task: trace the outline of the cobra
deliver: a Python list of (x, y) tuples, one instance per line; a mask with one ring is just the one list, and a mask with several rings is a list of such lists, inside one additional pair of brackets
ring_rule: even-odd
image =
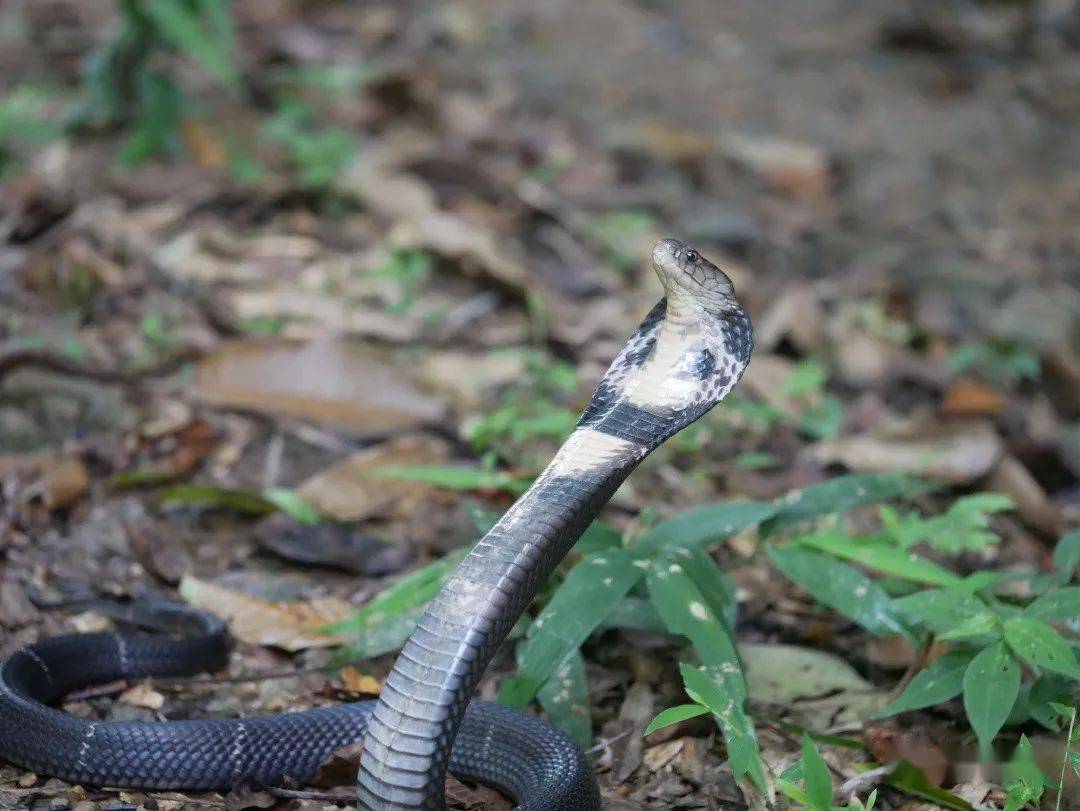
[(583, 754), (563, 735), (536, 718), (497, 705), (470, 699), (491, 658), (538, 590), (613, 493), (642, 460), (668, 438), (706, 413), (734, 387), (749, 362), (753, 341), (750, 319), (737, 301), (730, 278), (698, 252), (680, 241), (665, 238), (654, 245), (651, 261), (665, 291), (602, 378), (578, 424), (543, 473), (471, 551), (435, 597), (404, 646), (377, 700), (272, 716), (162, 722), (100, 722), (71, 715), (48, 705), (79, 686), (119, 679), (180, 675), (223, 666), (229, 653), (224, 625), (211, 617), (177, 611), (178, 621), (195, 624), (196, 635), (179, 638), (162, 635), (99, 633), (48, 638), (14, 653), (0, 665), (0, 756), (23, 767), (75, 783), (155, 789), (221, 789), (247, 778), (270, 785), (287, 778), (307, 782), (334, 749), (363, 739), (358, 785), (358, 808), (375, 810), (443, 809), (445, 773), (501, 788), (527, 811), (591, 811), (600, 805), (596, 781)]

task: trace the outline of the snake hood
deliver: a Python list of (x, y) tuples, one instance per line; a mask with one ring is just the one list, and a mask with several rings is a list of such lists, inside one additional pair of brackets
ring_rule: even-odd
[(734, 287), (727, 275), (692, 247), (675, 239), (658, 240), (652, 251), (652, 266), (664, 287), (666, 296), (653, 308), (604, 375), (579, 425), (604, 431), (648, 413), (647, 425), (658, 430), (654, 435), (624, 437), (636, 441), (644, 453), (700, 417), (720, 401), (739, 380), (749, 361), (753, 343), (752, 322), (735, 297)]

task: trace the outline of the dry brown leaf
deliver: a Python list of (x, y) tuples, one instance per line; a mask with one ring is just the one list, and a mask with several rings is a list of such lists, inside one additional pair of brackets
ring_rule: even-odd
[(827, 320), (818, 297), (813, 288), (804, 284), (795, 284), (785, 289), (760, 317), (754, 319), (754, 341), (756, 350), (772, 351), (783, 338), (788, 337), (794, 346), (807, 356), (821, 350), (825, 340), (825, 325)]
[(118, 700), (131, 705), (154, 710), (160, 709), (164, 705), (165, 699), (163, 695), (155, 690), (147, 682), (142, 682), (122, 692)]
[(340, 674), (345, 689), (355, 694), (363, 696), (373, 696), (379, 694), (381, 687), (380, 681), (371, 675), (362, 673), (356, 668), (348, 665)]
[(207, 357), (199, 364), (194, 392), (199, 399), (214, 405), (283, 414), (364, 433), (376, 433), (438, 422), (446, 415), (441, 403), (419, 392), (392, 358), (363, 346), (332, 340), (322, 340), (306, 343), (272, 340), (268, 341), (238, 341)]
[(256, 597), (190, 576), (185, 576), (180, 583), (179, 593), (193, 607), (208, 610), (225, 620), (233, 636), (248, 644), (272, 646), (293, 652), (310, 648), (334, 646), (341, 643), (341, 638), (319, 630), (323, 626), (346, 619), (355, 613), (355, 608), (345, 601), (335, 598), (323, 598), (306, 602), (276, 602)]
[(648, 748), (643, 755), (643, 765), (651, 772), (656, 772), (672, 761), (683, 749), (685, 739), (679, 738)]
[(620, 710), (618, 720), (621, 728), (631, 730), (630, 734), (612, 743), (612, 771), (615, 782), (621, 783), (626, 781), (637, 769), (643, 761), (643, 743), (642, 732), (655, 714), (655, 696), (650, 686), (643, 682), (635, 682), (628, 690)]
[(521, 352), (489, 352), (480, 354), (457, 351), (447, 351), (432, 355), (422, 361), (419, 371), (421, 378), (439, 392), (453, 396), (456, 405), (466, 408), (475, 408), (482, 404), (485, 393), (492, 388), (512, 382), (520, 378), (525, 373), (525, 363)]
[(37, 484), (32, 487), (33, 491), (40, 494), (44, 505), (51, 510), (70, 507), (86, 494), (89, 483), (89, 476), (85, 466), (80, 459), (69, 458), (61, 460), (47, 469)]
[(901, 732), (893, 721), (866, 722), (863, 728), (863, 741), (876, 760), (881, 763), (888, 763), (903, 759), (923, 769), (928, 779), (935, 785), (940, 786), (943, 782), (950, 763), (942, 750), (925, 735), (915, 731)]
[(1056, 539), (1061, 532), (1064, 521), (1062, 510), (1052, 502), (1043, 488), (1024, 464), (1014, 457), (1010, 455), (1004, 457), (995, 469), (988, 483), (988, 488), (1008, 495), (1015, 503), (1017, 512), (1025, 523)]
[(937, 422), (928, 421), (884, 427), (874, 433), (842, 438), (821, 443), (813, 449), (815, 460), (822, 463), (840, 463), (853, 470), (863, 472), (907, 472), (953, 483), (967, 483), (984, 476), (992, 470), (1001, 456), (1003, 444), (992, 424), (985, 422)]
[(980, 382), (969, 380), (961, 380), (954, 383), (946, 392), (941, 407), (942, 414), (954, 416), (990, 416), (1002, 413), (1005, 408), (1005, 401), (1001, 394)]
[(819, 196), (827, 190), (830, 183), (829, 159), (826, 151), (818, 146), (771, 136), (753, 136), (737, 133), (729, 133), (722, 140), (722, 149), (729, 158), (764, 180), (771, 186), (792, 196), (809, 197)]
[(227, 153), (225, 147), (209, 127), (199, 121), (186, 117), (180, 124), (180, 133), (186, 147), (192, 154), (199, 165), (206, 167), (221, 167), (227, 164)]
[(299, 488), (299, 493), (322, 513), (343, 521), (355, 521), (392, 514), (407, 514), (416, 499), (429, 497), (432, 489), (424, 484), (379, 477), (377, 472), (388, 467), (444, 464), (448, 458), (444, 443), (426, 437), (404, 437), (354, 454), (338, 464), (313, 476)]

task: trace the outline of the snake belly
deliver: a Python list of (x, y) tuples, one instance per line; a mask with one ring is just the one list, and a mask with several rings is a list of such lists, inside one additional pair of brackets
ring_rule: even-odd
[(531, 487), (475, 546), (430, 605), (403, 648), (378, 700), (270, 716), (161, 722), (102, 722), (76, 717), (48, 705), (76, 688), (119, 679), (183, 675), (224, 666), (229, 651), (225, 628), (211, 616), (199, 615), (197, 635), (179, 638), (160, 635), (84, 634), (48, 638), (15, 653), (0, 665), (0, 758), (71, 782), (122, 787), (176, 789), (222, 789), (246, 779), (272, 785), (285, 779), (309, 782), (327, 757), (340, 747), (363, 739), (357, 808), (379, 811), (443, 809), (445, 773), (499, 788), (514, 798), (522, 811), (594, 811), (600, 804), (596, 782), (584, 755), (561, 733), (530, 715), (470, 698), (491, 657), (547, 578), (625, 478), (655, 447), (708, 411), (730, 391), (745, 370), (752, 348), (752, 328), (727, 276), (686, 244), (667, 238), (654, 246), (651, 262), (666, 291), (604, 375), (575, 430)]

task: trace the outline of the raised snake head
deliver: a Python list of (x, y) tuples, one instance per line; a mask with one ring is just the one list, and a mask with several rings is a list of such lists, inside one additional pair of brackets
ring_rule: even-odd
[(652, 253), (653, 267), (661, 281), (667, 294), (669, 307), (703, 309), (716, 315), (731, 312), (739, 307), (730, 278), (715, 265), (686, 243), (671, 238), (659, 240), (654, 246)]

